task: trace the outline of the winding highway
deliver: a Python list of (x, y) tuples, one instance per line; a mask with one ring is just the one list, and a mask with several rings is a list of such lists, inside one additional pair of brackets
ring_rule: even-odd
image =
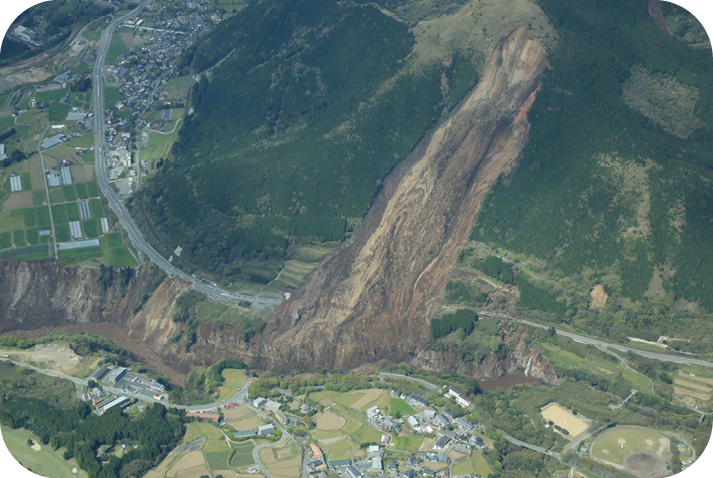
[(160, 254), (148, 243), (130, 215), (122, 200), (110, 185), (107, 175), (107, 166), (105, 153), (108, 151), (105, 130), (106, 123), (104, 107), (104, 66), (113, 33), (128, 17), (136, 15), (154, 0), (146, 0), (135, 9), (128, 13), (115, 19), (104, 29), (97, 48), (97, 57), (93, 74), (93, 92), (95, 167), (97, 181), (103, 194), (107, 198), (110, 208), (114, 211), (130, 238), (141, 260), (146, 257), (163, 270), (171, 277), (178, 277), (191, 283), (194, 290), (204, 293), (218, 302), (229, 305), (244, 301), (250, 302), (254, 308), (270, 308), (278, 305), (282, 302), (283, 298), (253, 296), (225, 290), (216, 286), (202, 282), (186, 274), (174, 266)]
[[(578, 343), (594, 346), (601, 349), (603, 347), (626, 353), (630, 352), (644, 357), (665, 362), (694, 365), (707, 368), (713, 368), (713, 363), (696, 358), (692, 356), (667, 354), (647, 351), (638, 349), (577, 334), (560, 329), (555, 328), (557, 334), (567, 337)], [(549, 329), (550, 326), (541, 324), (527, 320), (506, 315), (485, 311), (476, 310), (479, 316), (489, 317), (519, 322), (534, 327)]]

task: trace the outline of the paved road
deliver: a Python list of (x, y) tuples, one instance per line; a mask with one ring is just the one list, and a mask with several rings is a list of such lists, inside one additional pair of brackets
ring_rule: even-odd
[(269, 447), (278, 446), (285, 442), (288, 438), (288, 434), (283, 433), (281, 437), (277, 442), (259, 445), (253, 448), (252, 453), (255, 462), (259, 467), (264, 475), (268, 478), (272, 478), (272, 476), (262, 461), (259, 456), (259, 452), (264, 448)]
[(559, 453), (556, 453), (538, 446), (529, 444), (516, 439), (508, 435), (504, 435), (504, 438), (510, 442), (516, 445), (527, 448), (546, 455), (551, 456), (561, 461), (561, 457)]
[(387, 376), (402, 379), (406, 379), (406, 380), (419, 382), (421, 384), (426, 388), (432, 390), (438, 390), (439, 387), (429, 382), (417, 378), (411, 377), (405, 375), (389, 373), (380, 373), (378, 374), (380, 381), (383, 381), (383, 376)]
[[(241, 390), (229, 398), (221, 401), (208, 404), (187, 406), (167, 403), (163, 401), (157, 401), (147, 396), (125, 391), (122, 389), (101, 384), (102, 388), (109, 393), (119, 394), (145, 401), (160, 403), (166, 407), (186, 410), (188, 412), (194, 412), (211, 410), (223, 407), (232, 402), (239, 403), (247, 399), (248, 393), (248, 382), (241, 389)], [(42, 374), (62, 379), (68, 380), (80, 386), (88, 386), (88, 380), (75, 377), (47, 369), (42, 369), (23, 363), (13, 361), (7, 358), (0, 358), (0, 361), (10, 362), (17, 366), (29, 369)], [(265, 415), (258, 411), (263, 417)]]
[[(557, 334), (567, 337), (578, 343), (595, 346), (599, 348), (604, 347), (626, 353), (630, 352), (648, 358), (668, 362), (694, 365), (707, 368), (713, 368), (713, 363), (684, 355), (676, 355), (646, 351), (585, 336), (580, 335), (560, 329), (555, 328)], [(524, 319), (514, 317), (503, 314), (494, 313), (486, 311), (476, 311), (480, 316), (497, 318), (507, 320), (511, 320), (519, 322), (535, 327), (549, 329), (550, 326), (541, 324)]]
[(249, 301), (254, 308), (267, 308), (279, 305), (283, 299), (254, 296), (242, 294), (225, 290), (213, 285), (204, 283), (184, 273), (175, 267), (152, 247), (145, 239), (133, 220), (121, 199), (108, 182), (105, 154), (108, 150), (105, 141), (105, 127), (106, 123), (104, 111), (103, 69), (113, 33), (129, 16), (138, 15), (152, 0), (146, 0), (135, 9), (123, 16), (115, 19), (104, 30), (99, 42), (93, 76), (93, 94), (95, 134), (95, 170), (98, 183), (111, 208), (115, 213), (129, 236), (141, 259), (145, 256), (162, 269), (171, 277), (177, 276), (192, 283), (195, 290), (206, 294), (216, 301), (229, 305), (242, 301)]

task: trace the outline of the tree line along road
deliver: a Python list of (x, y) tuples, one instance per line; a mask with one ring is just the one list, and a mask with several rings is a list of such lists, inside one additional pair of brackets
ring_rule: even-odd
[(178, 277), (191, 283), (194, 290), (204, 293), (213, 299), (226, 305), (230, 305), (243, 301), (250, 302), (254, 308), (269, 308), (279, 305), (283, 300), (282, 298), (264, 297), (242, 294), (226, 290), (213, 285), (204, 283), (186, 274), (174, 266), (160, 254), (147, 242), (123, 203), (108, 181), (105, 153), (107, 149), (105, 130), (106, 124), (104, 106), (104, 80), (103, 69), (113, 33), (128, 17), (137, 15), (154, 0), (146, 0), (134, 10), (112, 21), (103, 32), (97, 48), (97, 57), (93, 74), (93, 106), (95, 119), (94, 124), (95, 172), (98, 184), (103, 194), (107, 199), (110, 207), (115, 213), (129, 236), (141, 260), (146, 256), (156, 265), (166, 272), (170, 277)]

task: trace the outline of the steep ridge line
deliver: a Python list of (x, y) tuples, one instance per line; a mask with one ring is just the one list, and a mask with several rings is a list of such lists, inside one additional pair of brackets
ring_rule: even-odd
[(365, 222), (373, 227), (330, 257), (313, 273), (294, 299), (277, 310), (267, 335), (264, 353), (274, 370), (323, 365), (336, 369), (349, 368), (383, 359), (401, 361), (413, 356), (428, 341), (428, 323), (439, 310), (448, 276), (456, 265), (458, 255), (468, 238), (476, 216), (490, 188), (500, 175), (509, 173), (528, 139), (529, 125), (526, 114), (534, 101), (546, 63), (546, 52), (540, 44), (528, 39), (526, 27), (520, 27), (499, 42), (482, 71), (480, 81), (449, 119), (436, 130), (425, 144), (419, 147), (419, 156), (403, 172), (383, 198), (386, 202), (384, 209), (373, 208)]

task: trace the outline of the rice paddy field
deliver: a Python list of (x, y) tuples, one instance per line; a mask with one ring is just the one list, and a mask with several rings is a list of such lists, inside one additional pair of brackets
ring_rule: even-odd
[(227, 424), (233, 427), (237, 431), (244, 431), (256, 428), (263, 424), (262, 420), (257, 416), (253, 412), (243, 405), (236, 408), (224, 411), (224, 418)]
[(213, 424), (198, 422), (194, 422), (186, 425), (186, 434), (181, 445), (186, 445), (192, 443), (201, 437), (206, 437), (198, 450), (187, 450), (180, 454), (171, 454), (156, 467), (145, 474), (146, 478), (198, 478), (204, 475), (212, 477), (222, 473), (225, 478), (236, 473), (247, 473), (247, 467), (254, 463), (252, 453), (255, 443), (251, 441), (245, 443), (228, 445), (219, 429)]

